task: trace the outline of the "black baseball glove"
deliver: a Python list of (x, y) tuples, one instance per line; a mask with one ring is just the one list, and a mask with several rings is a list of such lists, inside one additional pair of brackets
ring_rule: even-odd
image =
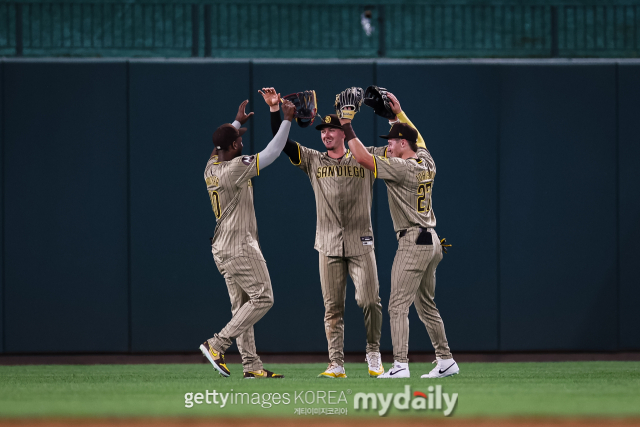
[(334, 106), (337, 114), (339, 118), (353, 119), (356, 113), (359, 111), (363, 101), (363, 89), (358, 87), (351, 87), (336, 95)]
[(389, 104), (389, 99), (387, 96), (387, 89), (371, 85), (367, 88), (364, 95), (364, 104), (374, 109), (374, 113), (387, 119), (393, 119), (397, 116), (392, 111)]
[(294, 116), (299, 126), (304, 128), (312, 124), (317, 114), (317, 98), (314, 90), (300, 92), (291, 94), (284, 97), (285, 100), (289, 100), (295, 105), (296, 109)]

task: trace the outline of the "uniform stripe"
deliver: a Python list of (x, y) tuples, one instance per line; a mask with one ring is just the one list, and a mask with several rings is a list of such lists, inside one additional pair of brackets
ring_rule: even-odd
[(301, 154), (300, 145), (299, 143), (296, 143), (298, 148), (298, 155), (299, 161), (298, 163), (294, 163), (290, 157), (290, 161), (293, 165), (298, 166), (301, 164), (302, 160)]
[[(374, 163), (374, 178), (376, 178), (378, 177), (377, 170), (377, 162), (375, 156), (372, 156)], [(386, 148), (385, 151), (386, 153)]]

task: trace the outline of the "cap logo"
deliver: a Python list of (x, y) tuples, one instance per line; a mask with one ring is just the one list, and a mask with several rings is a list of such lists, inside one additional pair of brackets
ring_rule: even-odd
[(403, 136), (403, 134), (401, 133), (399, 133), (399, 136)]
[(327, 115), (324, 120), (325, 123), (330, 123), (331, 121), (331, 117), (328, 115)]

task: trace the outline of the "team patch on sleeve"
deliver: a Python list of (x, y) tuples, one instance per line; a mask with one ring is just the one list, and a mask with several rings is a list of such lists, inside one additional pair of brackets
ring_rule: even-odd
[(255, 157), (256, 156), (243, 156), (242, 161), (244, 164), (248, 166), (251, 165)]

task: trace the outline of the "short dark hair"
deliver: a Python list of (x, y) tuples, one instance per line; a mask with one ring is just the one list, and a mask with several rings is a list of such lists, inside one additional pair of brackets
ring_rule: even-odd
[(407, 142), (412, 150), (412, 151), (417, 152), (418, 148), (417, 142), (408, 141), (407, 139)]

